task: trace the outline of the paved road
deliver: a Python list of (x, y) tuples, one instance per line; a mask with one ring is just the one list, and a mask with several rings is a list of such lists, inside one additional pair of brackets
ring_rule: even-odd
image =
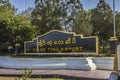
[[(55, 75), (64, 76), (71, 77), (71, 78), (75, 77), (81, 80), (107, 80), (109, 77), (112, 71), (104, 70), (99, 70), (89, 71), (75, 70), (65, 70), (61, 69), (63, 70), (33, 70), (32, 75), (33, 76), (51, 76)], [(2, 69), (1, 67), (0, 72), (0, 76), (4, 76), (2, 75), (6, 76), (8, 75), (11, 76), (16, 76), (21, 75), (22, 70), (10, 69)]]

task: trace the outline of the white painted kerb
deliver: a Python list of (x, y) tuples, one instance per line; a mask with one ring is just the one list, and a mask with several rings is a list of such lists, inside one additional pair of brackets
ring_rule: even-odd
[(97, 66), (97, 69), (106, 69), (113, 70), (113, 64), (114, 64), (113, 62), (114, 58), (112, 57), (110, 58), (109, 56), (108, 58), (104, 57), (98, 57), (90, 58), (92, 57), (86, 58), (16, 58), (4, 57), (0, 57), (0, 67), (7, 68), (23, 69), (25, 68), (38, 69), (75, 69), (90, 70), (95, 70)]
[(96, 65), (93, 63), (92, 62), (92, 58), (86, 58), (88, 59), (84, 58), (36, 58), (30, 59), (32, 58), (25, 58), (27, 59), (23, 58), (16, 58), (4, 57), (0, 57), (0, 67), (7, 68), (22, 69), (28, 68), (33, 69), (75, 69), (90, 70), (94, 70), (96, 69)]

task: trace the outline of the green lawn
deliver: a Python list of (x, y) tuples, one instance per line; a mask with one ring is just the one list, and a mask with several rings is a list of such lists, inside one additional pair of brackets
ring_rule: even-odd
[[(63, 80), (65, 79), (55, 78), (31, 78), (29, 79), (26, 80)], [(6, 77), (0, 76), (0, 80), (23, 80), (18, 77)]]

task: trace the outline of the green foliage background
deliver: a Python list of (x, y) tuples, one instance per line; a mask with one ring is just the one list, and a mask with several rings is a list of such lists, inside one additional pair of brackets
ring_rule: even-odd
[[(10, 0), (0, 0), (0, 50), (3, 49), (7, 49), (9, 45), (10, 46), (13, 46), (13, 48), (16, 43), (20, 43), (23, 48), (23, 46), (24, 41), (26, 41), (31, 40), (37, 36), (45, 33), (51, 30), (60, 30), (68, 32), (74, 32), (78, 34), (82, 34), (85, 36), (99, 36), (100, 45), (108, 45), (108, 41), (111, 36), (113, 36), (113, 15), (112, 10), (105, 0), (99, 0), (99, 2), (95, 5), (98, 5), (94, 8), (86, 11), (83, 9), (83, 6), (80, 1), (81, 0), (35, 0), (35, 8), (29, 8), (26, 10), (20, 13), (17, 13), (17, 9), (8, 1)], [(120, 39), (120, 12), (116, 12), (116, 25), (117, 37), (119, 41)]]

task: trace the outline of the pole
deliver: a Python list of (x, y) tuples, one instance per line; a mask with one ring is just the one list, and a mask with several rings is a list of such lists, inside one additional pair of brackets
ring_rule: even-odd
[(27, 9), (27, 1), (25, 0), (25, 6)]
[(115, 17), (115, 0), (113, 0), (113, 22), (114, 26), (113, 24), (114, 30), (114, 37), (116, 37), (116, 30)]
[(37, 45), (36, 43), (37, 47), (37, 53), (39, 53), (39, 49), (38, 42), (38, 37), (37, 40)]
[(24, 54), (26, 54), (26, 42), (24, 42)]

